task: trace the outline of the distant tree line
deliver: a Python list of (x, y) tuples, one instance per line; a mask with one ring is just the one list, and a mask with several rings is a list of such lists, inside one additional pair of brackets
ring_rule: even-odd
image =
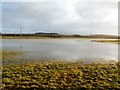
[(35, 36), (48, 37), (83, 37), (85, 36), (74, 34), (70, 35), (66, 35), (57, 33), (34, 33), (32, 34), (2, 34), (2, 36)]
[(9, 34), (3, 33), (5, 34), (0, 33), (0, 35), (5, 36), (32, 36), (45, 37), (56, 37), (54, 38), (61, 37), (78, 37), (91, 38), (102, 38), (115, 39), (120, 39), (120, 36), (110, 35), (98, 35), (100, 34), (96, 35), (83, 35), (75, 34), (67, 35), (56, 33), (50, 33), (36, 32), (38, 33), (28, 34), (24, 34), (26, 33), (20, 34)]

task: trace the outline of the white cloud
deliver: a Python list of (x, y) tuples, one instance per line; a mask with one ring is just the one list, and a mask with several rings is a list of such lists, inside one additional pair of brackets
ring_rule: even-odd
[[(70, 0), (1, 0), (2, 2), (66, 2), (66, 1), (70, 1)], [(76, 0), (80, 2), (119, 2), (119, 0)], [(72, 1), (72, 0), (71, 0)]]

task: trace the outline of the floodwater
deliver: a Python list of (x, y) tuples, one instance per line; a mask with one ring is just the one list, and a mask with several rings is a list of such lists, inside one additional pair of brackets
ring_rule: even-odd
[(102, 59), (107, 60), (118, 60), (118, 45), (116, 44), (101, 43), (97, 42), (91, 42), (91, 40), (81, 39), (2, 39), (2, 49), (5, 50), (23, 51), (27, 52), (23, 54), (22, 58), (33, 59), (33, 60), (42, 59), (53, 59), (71, 60), (71, 61), (83, 59), (84, 60), (91, 61), (89, 62)]

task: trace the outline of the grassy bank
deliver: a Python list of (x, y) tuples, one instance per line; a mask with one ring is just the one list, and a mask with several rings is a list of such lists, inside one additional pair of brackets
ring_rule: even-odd
[(92, 40), (92, 42), (97, 42), (106, 43), (119, 44), (120, 44), (120, 40)]
[(89, 37), (56, 37), (42, 36), (21, 36), (23, 37), (19, 36), (2, 36), (1, 39), (77, 39), (86, 38), (87, 39)]
[[(6, 60), (7, 65), (2, 66), (2, 90), (14, 90), (19, 89), (17, 90), (27, 89), (31, 89), (46, 90), (50, 89), (54, 90), (72, 90), (89, 88), (100, 89), (100, 88), (105, 90), (108, 89), (114, 89), (119, 88), (120, 90), (120, 70), (119, 72), (120, 67), (120, 63), (111, 63), (107, 64), (103, 63), (96, 63), (86, 64), (84, 65), (80, 63), (76, 62), (72, 63), (73, 62), (58, 61), (48, 60), (50, 61), (32, 62), (20, 64), (16, 64), (14, 63), (16, 59), (14, 59), (14, 57), (23, 53), (20, 52), (16, 52), (4, 51), (3, 54), (3, 61)], [(7, 63), (8, 61), (12, 59), (13, 57), (13, 62)], [(19, 62), (20, 61), (19, 59), (15, 62)]]

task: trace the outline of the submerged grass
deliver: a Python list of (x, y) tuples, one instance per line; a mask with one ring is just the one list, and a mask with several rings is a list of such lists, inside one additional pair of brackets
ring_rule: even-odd
[(109, 43), (116, 44), (120, 44), (120, 40), (92, 40), (92, 42), (96, 42)]
[(83, 66), (83, 60), (78, 61), (75, 63), (71, 62), (59, 61), (51, 60), (47, 61), (35, 62), (29, 62), (22, 64), (15, 64), (14, 62), (15, 60), (17, 60), (12, 57), (16, 57), (15, 56), (23, 53), (19, 52), (12, 52), (6, 51), (4, 52), (3, 53), (3, 61), (8, 62), (9, 62), (10, 58), (12, 58), (13, 58), (13, 60), (10, 64), (4, 65), (2, 68), (2, 82), (1, 89), (4, 90), (18, 90), (29, 89), (48, 90), (74, 90), (78, 89), (78, 90), (87, 88), (88, 89), (104, 89), (102, 90), (111, 89), (120, 89), (120, 70), (119, 72), (120, 66), (120, 62), (116, 63), (111, 63), (107, 64), (103, 63), (98, 63), (84, 64)]
[(18, 62), (20, 62), (24, 59), (18, 58), (20, 59), (16, 58), (24, 53), (21, 51), (9, 51), (3, 50), (0, 54), (2, 54), (2, 63), (3, 65), (14, 64)]

